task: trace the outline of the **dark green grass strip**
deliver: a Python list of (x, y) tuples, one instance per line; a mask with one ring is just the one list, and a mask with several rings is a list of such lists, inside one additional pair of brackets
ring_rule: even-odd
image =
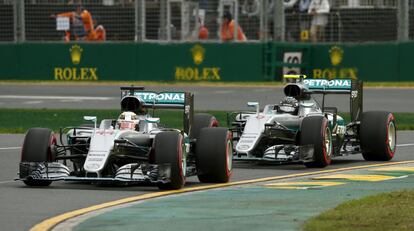
[(331, 210), (325, 212), (316, 217), (311, 219), (305, 223), (304, 228), (305, 231), (329, 231), (333, 230), (340, 231), (352, 231), (356, 230), (365, 231), (394, 230), (392, 231), (407, 230), (414, 230), (414, 190), (410, 190), (408, 191), (401, 191), (381, 194), (347, 202), (344, 203)]
[[(119, 110), (86, 110), (64, 109), (0, 109), (0, 133), (25, 133), (29, 127), (44, 127), (53, 129), (54, 131), (58, 131), (60, 127), (76, 126), (87, 123), (82, 118), (86, 115), (97, 116), (99, 120), (117, 118), (120, 112)], [(176, 110), (157, 110), (153, 116), (161, 118), (161, 122), (169, 127), (178, 128), (182, 128), (182, 111)], [(397, 127), (400, 130), (414, 130), (414, 113), (396, 113)], [(221, 126), (227, 126), (226, 121), (226, 111), (204, 111), (206, 112), (215, 115), (220, 122)], [(345, 120), (349, 120), (349, 115), (345, 114)]]

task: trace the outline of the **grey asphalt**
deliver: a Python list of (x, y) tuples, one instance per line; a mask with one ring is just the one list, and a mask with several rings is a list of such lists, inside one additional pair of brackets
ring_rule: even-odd
[[(118, 109), (120, 96), (119, 85), (94, 85), (90, 86), (82, 85), (46, 85), (0, 84), (0, 108), (67, 108), (90, 109)], [(195, 93), (195, 110), (247, 110), (246, 102), (251, 101), (258, 101), (261, 105), (274, 103), (278, 103), (283, 97), (283, 87), (267, 86), (181, 86), (176, 85), (170, 86), (146, 86), (147, 90), (162, 91), (189, 91)], [(387, 110), (393, 112), (414, 112), (414, 88), (370, 88), (366, 87), (364, 90), (364, 110)], [(342, 95), (331, 95), (326, 98), (326, 106), (334, 106), (338, 107), (339, 111), (345, 112), (349, 110), (349, 98)]]
[[(50, 187), (44, 188), (37, 188), (27, 187), (21, 182), (16, 182), (12, 180), (17, 176), (20, 153), (20, 149), (3, 149), (9, 147), (17, 147), (21, 145), (23, 140), (23, 135), (0, 135), (0, 203), (1, 207), (0, 218), (1, 230), (26, 230), (45, 219), (70, 211), (126, 197), (158, 191), (158, 188), (145, 186), (115, 187), (107, 187), (85, 184), (62, 182), (54, 182)], [(286, 175), (296, 173), (315, 171), (320, 169), (308, 169), (303, 166), (298, 164), (276, 165), (266, 165), (254, 163), (236, 163), (232, 181), (236, 181), (248, 179), (252, 179), (264, 177)], [(332, 164), (325, 169), (331, 169), (370, 164), (377, 163), (364, 161), (360, 155), (353, 155), (335, 159)], [(414, 160), (413, 156), (414, 146), (398, 146), (396, 156), (392, 161)], [(398, 144), (410, 144), (414, 143), (414, 131), (403, 131), (398, 133)], [(196, 177), (190, 177), (188, 181), (187, 187), (200, 186)]]

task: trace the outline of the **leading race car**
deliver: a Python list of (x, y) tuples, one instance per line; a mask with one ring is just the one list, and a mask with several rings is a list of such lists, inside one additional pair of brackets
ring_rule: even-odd
[[(19, 179), (29, 186), (48, 186), (53, 181), (59, 180), (115, 183), (113, 182), (130, 183), (144, 182), (157, 184), (162, 189), (178, 189), (184, 187), (186, 176), (197, 175), (201, 182), (228, 182), (232, 172), (232, 151), (231, 134), (227, 128), (217, 127), (218, 123), (214, 116), (207, 114), (193, 114), (193, 94), (186, 92), (164, 92), (160, 93), (145, 91), (143, 87), (121, 87), (121, 106), (122, 112), (117, 119), (103, 119), (98, 128), (96, 116), (85, 116), (84, 119), (94, 122), (93, 126), (70, 127), (61, 130), (59, 142), (51, 129), (41, 128), (30, 128), (25, 136), (20, 164)], [(150, 109), (179, 109), (183, 111), (183, 130), (167, 128), (162, 125), (159, 118), (155, 118), (146, 112)], [(68, 161), (73, 163), (68, 166)]]
[[(382, 111), (375, 111), (363, 112), (363, 83), (359, 81), (344, 79), (327, 80), (323, 79), (308, 79), (303, 75), (290, 75), (285, 78), (294, 78), (296, 82), (287, 84), (284, 88), (285, 98), (278, 104), (270, 104), (265, 106), (263, 111), (259, 111), (259, 102), (249, 102), (248, 106), (255, 107), (257, 112), (237, 112), (229, 115), (228, 123), (232, 124), (232, 130), (235, 143), (234, 160), (259, 160), (281, 162), (303, 162), (306, 167), (324, 167), (330, 164), (333, 157), (350, 154), (362, 153), (365, 160), (382, 161), (387, 161), (393, 158), (396, 146), (396, 123), (393, 113)], [(325, 96), (331, 94), (344, 94), (350, 96), (350, 116), (351, 120), (348, 124), (339, 114), (336, 107), (326, 107), (325, 102)], [(321, 105), (312, 97), (317, 93), (323, 96)]]

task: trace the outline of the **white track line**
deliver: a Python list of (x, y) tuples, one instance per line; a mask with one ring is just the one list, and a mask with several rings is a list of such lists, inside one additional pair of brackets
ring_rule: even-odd
[(39, 96), (19, 95), (0, 95), (0, 99), (23, 99), (28, 100), (26, 99), (35, 100), (33, 99), (40, 100), (100, 100), (105, 101), (115, 99), (114, 97), (98, 97), (78, 96)]
[(14, 180), (10, 180), (8, 181), (4, 181), (0, 182), (0, 184), (9, 183), (14, 182)]
[(31, 105), (44, 103), (43, 102), (42, 100), (36, 100), (34, 101), (27, 101), (22, 103), (25, 104)]
[(414, 143), (410, 143), (408, 144), (397, 144), (397, 147), (403, 147), (410, 146), (414, 146)]
[(21, 147), (3, 147), (5, 148), (0, 148), (0, 150), (14, 150), (21, 149)]

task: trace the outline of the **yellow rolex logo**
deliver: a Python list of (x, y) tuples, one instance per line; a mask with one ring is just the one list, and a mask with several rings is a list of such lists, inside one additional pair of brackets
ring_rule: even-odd
[(191, 50), (193, 58), (194, 63), (197, 65), (201, 64), (203, 62), (204, 58), (205, 50), (202, 46), (197, 44)]
[(339, 65), (342, 61), (343, 57), (343, 53), (344, 53), (343, 49), (338, 46), (333, 46), (329, 51), (329, 53), (332, 65), (335, 66)]
[(83, 50), (79, 45), (73, 45), (70, 49), (71, 58), (72, 62), (74, 65), (78, 65), (80, 63)]

